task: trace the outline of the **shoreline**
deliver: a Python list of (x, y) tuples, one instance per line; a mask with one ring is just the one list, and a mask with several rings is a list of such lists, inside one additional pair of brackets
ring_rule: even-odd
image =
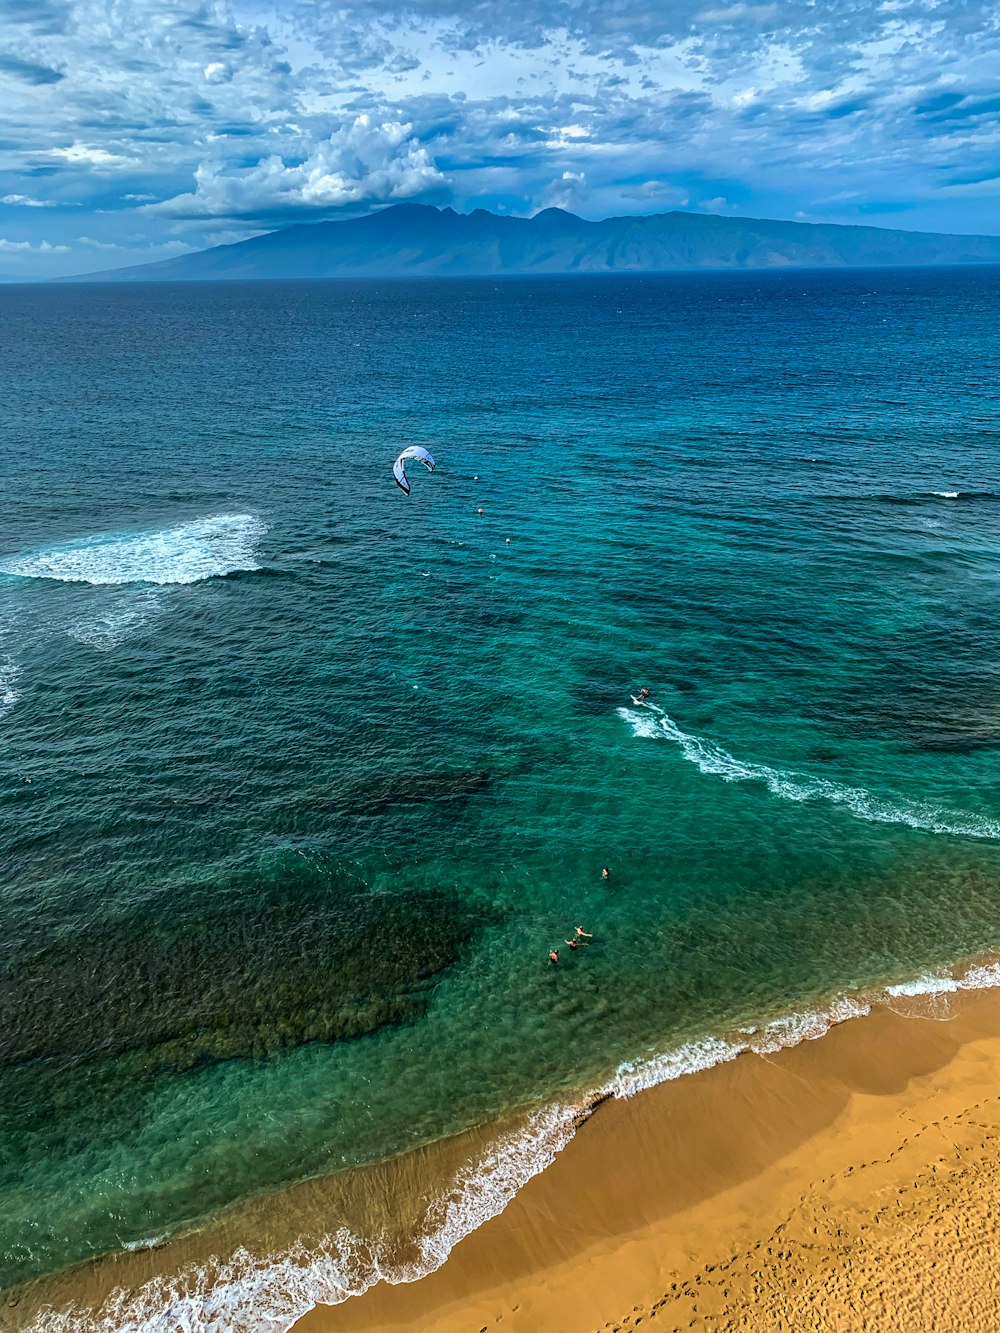
[(415, 1282), (393, 1286), (383, 1282), (337, 1306), (317, 1306), (295, 1324), (296, 1333), (458, 1333), (486, 1329), (570, 1333), (631, 1328), (656, 1318), (658, 1328), (920, 1329), (943, 1317), (951, 1330), (1000, 1325), (1000, 1299), (990, 1280), (1000, 1256), (989, 1219), (1000, 1202), (1000, 993), (996, 989), (911, 997), (904, 986), (871, 1013), (770, 1055), (749, 1054), (601, 1105), (547, 1169), (525, 1184), (505, 1210), (462, 1239), (439, 1269)]
[[(611, 1081), (585, 1095), (433, 1142), (402, 1156), (332, 1176), (315, 1177), (241, 1205), (189, 1230), (123, 1249), (12, 1289), (0, 1296), (11, 1332), (112, 1333), (125, 1326), (141, 1333), (200, 1328), (208, 1317), (225, 1319), (219, 1327), (323, 1333), (412, 1333), (430, 1326), (448, 1333), (491, 1327), (483, 1303), (499, 1302), (503, 1327), (523, 1330), (628, 1327), (623, 1312), (640, 1303), (648, 1312), (670, 1292), (650, 1290), (667, 1270), (682, 1284), (678, 1253), (720, 1268), (720, 1246), (756, 1252), (752, 1227), (733, 1231), (730, 1216), (711, 1216), (714, 1199), (754, 1219), (775, 1191), (769, 1173), (798, 1171), (797, 1154), (822, 1149), (849, 1112), (854, 1136), (885, 1131), (884, 1114), (917, 1116), (918, 1101), (901, 1110), (892, 1098), (940, 1067), (954, 1077), (957, 1052), (982, 1040), (994, 1041), (993, 1062), (1000, 1062), (1000, 962), (991, 954), (960, 969), (831, 999), (747, 1029), (691, 1041), (665, 1054), (621, 1065)], [(858, 1109), (864, 1088), (877, 1085), (889, 1052), (895, 1086)], [(600, 1322), (578, 1295), (591, 1289), (597, 1268), (602, 1299)]]

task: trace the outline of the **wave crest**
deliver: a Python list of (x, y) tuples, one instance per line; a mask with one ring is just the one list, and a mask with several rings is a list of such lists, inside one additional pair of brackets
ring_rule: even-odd
[(222, 514), (199, 519), (158, 531), (120, 535), (100, 535), (3, 562), (0, 572), (23, 578), (37, 578), (102, 586), (141, 583), (160, 585), (184, 585), (245, 570), (257, 570), (256, 545), (268, 527), (252, 514)]
[(659, 710), (619, 708), (617, 713), (631, 725), (634, 734), (639, 737), (670, 740), (678, 746), (685, 759), (694, 764), (704, 773), (717, 776), (728, 782), (762, 782), (774, 796), (797, 802), (820, 800), (843, 806), (855, 817), (871, 822), (905, 825), (923, 831), (993, 840), (1000, 839), (1000, 823), (985, 816), (945, 811), (927, 803), (896, 796), (878, 796), (866, 790), (797, 771), (777, 769), (758, 762), (738, 759), (716, 743), (683, 731), (667, 714)]

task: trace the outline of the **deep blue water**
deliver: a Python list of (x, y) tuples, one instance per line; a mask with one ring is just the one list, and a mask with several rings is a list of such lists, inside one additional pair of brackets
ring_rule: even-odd
[[(606, 1081), (618, 1066), (1000, 947), (1000, 342), (1000, 269), (529, 280), (5, 288), (1, 312), (4, 481), (0, 516), (0, 1285), (201, 1220), (249, 1196), (400, 1151)], [(392, 484), (391, 461), (410, 442), (433, 450), (437, 471), (412, 468), (408, 499)], [(597, 938), (574, 956), (561, 943), (579, 922)], [(650, 687), (658, 711), (631, 704), (639, 684)]]

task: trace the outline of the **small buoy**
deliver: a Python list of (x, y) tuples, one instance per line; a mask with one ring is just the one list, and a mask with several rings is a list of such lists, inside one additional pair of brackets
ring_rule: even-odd
[(478, 481), (480, 476), (476, 475), (474, 476), (474, 480)]
[(479, 508), (476, 512), (481, 516), (484, 512), (482, 508)]
[(506, 538), (505, 541), (506, 544), (510, 544), (510, 538)]

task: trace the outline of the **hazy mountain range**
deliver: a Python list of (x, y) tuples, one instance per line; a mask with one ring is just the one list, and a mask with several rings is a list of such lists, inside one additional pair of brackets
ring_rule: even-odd
[(637, 272), (706, 269), (756, 269), (792, 266), (868, 266), (1000, 263), (1000, 237), (921, 233), (870, 227), (735, 218), (676, 211), (655, 215), (590, 221), (551, 207), (530, 219), (499, 216), (480, 208), (467, 215), (426, 205), (403, 204), (357, 219), (298, 225), (243, 241), (153, 263), (90, 276), (92, 281), (193, 281), (197, 280)]

